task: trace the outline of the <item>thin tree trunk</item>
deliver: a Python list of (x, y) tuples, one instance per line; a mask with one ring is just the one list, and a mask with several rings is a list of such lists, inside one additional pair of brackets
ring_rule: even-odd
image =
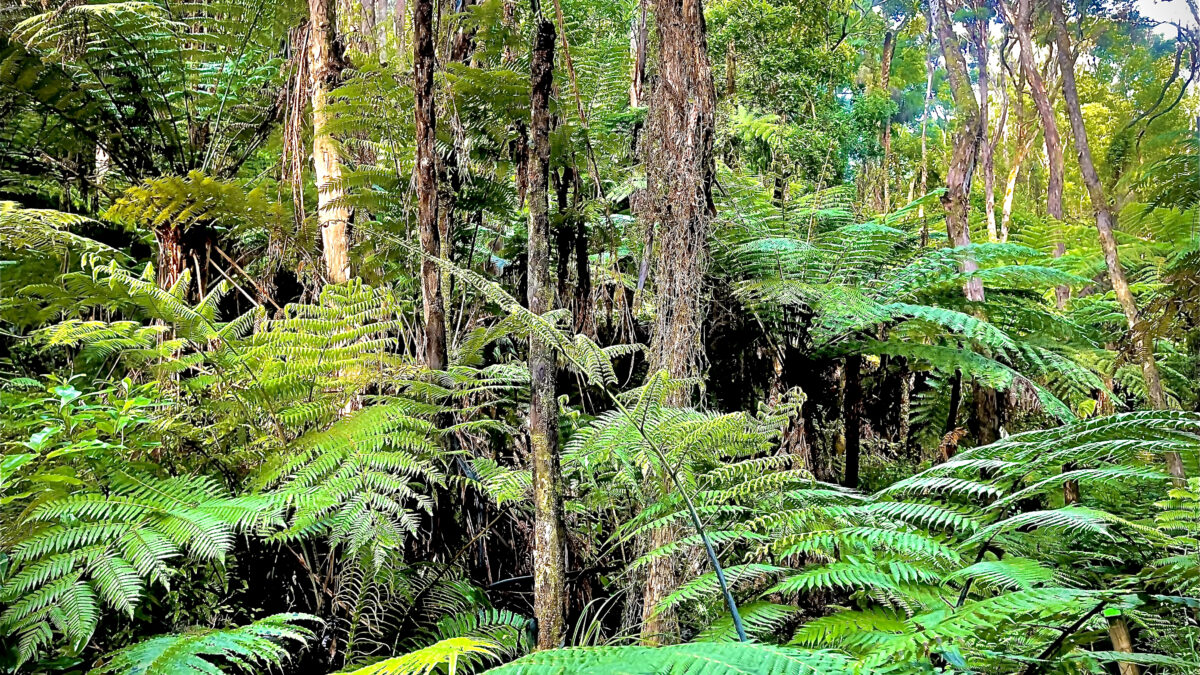
[[(416, 182), (418, 202), (418, 226), (422, 248), (427, 256), (441, 256), (442, 252), (438, 222), (438, 192), (435, 149), (435, 111), (433, 91), (434, 50), (432, 30), (434, 9), (432, 0), (415, 0), (413, 18), (414, 48), (414, 88), (415, 100), (414, 113), (416, 132)], [(447, 360), (447, 351), (444, 304), (439, 267), (429, 259), (423, 259), (421, 266), (424, 317), (426, 338), (425, 351), (426, 366), (433, 370), (444, 370)]]
[[(1004, 75), (1005, 71), (1001, 67), (998, 88), (1001, 93), (1001, 106), (995, 134), (989, 138), (985, 138), (982, 154), (982, 161), (985, 179), (985, 205), (989, 236), (989, 241), (996, 242), (1003, 240), (997, 226), (996, 211), (995, 187), (996, 183), (994, 154), (996, 148), (1002, 141), (1008, 118), (1009, 104), (1009, 99)], [(1002, 59), (1007, 46), (1007, 39), (1000, 49)]]
[(1015, 188), (1018, 181), (1020, 168), (1033, 145), (1032, 138), (1019, 147), (1016, 155), (1013, 159), (1007, 177), (1002, 205), (1001, 217), (999, 229), (999, 240), (1007, 243), (1015, 193)]
[(345, 191), (342, 182), (342, 171), (335, 143), (327, 131), (329, 117), (327, 108), (329, 94), (339, 83), (344, 66), (341, 45), (336, 35), (335, 0), (309, 0), (311, 30), (308, 47), (314, 139), (313, 144), (314, 173), (318, 191), (318, 217), (322, 238), (324, 260), (328, 279), (335, 284), (349, 280), (351, 272), (348, 254), (348, 240), (349, 210), (344, 204)]
[[(890, 196), (889, 163), (891, 151), (891, 116), (889, 115), (882, 120), (880, 141), (882, 149), (882, 156), (880, 168), (881, 198), (879, 211), (886, 214), (890, 208)], [(889, 29), (885, 32), (881, 57), (881, 87), (882, 93), (890, 98), (890, 73), (895, 47), (895, 31)]]
[(846, 356), (844, 366), (843, 419), (845, 428), (845, 466), (843, 480), (843, 486), (857, 489), (859, 482), (859, 476), (861, 441), (861, 425), (863, 405), (863, 397), (861, 380), (862, 358), (860, 354), (851, 354)]
[[(929, 108), (933, 93), (933, 78), (935, 70), (935, 57), (933, 49), (934, 39), (931, 25), (927, 37), (929, 44), (926, 61), (926, 85), (921, 122), (921, 143), (920, 193), (923, 198), (928, 192), (928, 152), (927, 133)], [(921, 248), (928, 246), (929, 239), (928, 226), (924, 204), (918, 208), (918, 216), (922, 219), (921, 242)]]
[(395, 4), (393, 20), (395, 34), (397, 41), (397, 53), (402, 54), (406, 49), (406, 28), (408, 9), (407, 0), (395, 0)]
[[(1058, 56), (1064, 99), (1076, 147), (1081, 172), (1094, 209), (1099, 237), (1114, 292), (1124, 313), (1142, 362), (1142, 369), (1150, 405), (1156, 409), (1166, 409), (1166, 401), (1153, 352), (1153, 346), (1142, 332), (1138, 308), (1120, 263), (1113, 227), (1113, 214), (1092, 158), (1088, 137), (1081, 110), (1074, 74), (1075, 56), (1071, 46), (1064, 15), (1059, 0), (1050, 0), (1049, 4), (1055, 28)], [(1178, 480), (1184, 480), (1184, 470), (1178, 453), (1166, 453), (1166, 459), (1169, 471)]]
[(725, 78), (725, 93), (727, 97), (732, 97), (736, 94), (737, 88), (737, 79), (736, 81), (737, 70), (736, 65), (737, 61), (735, 44), (731, 41), (728, 45), (726, 51), (725, 65), (726, 69)]
[[(556, 394), (556, 358), (552, 346), (531, 333), (529, 359), (531, 386), (529, 429), (532, 460), (535, 515), (534, 542), (534, 611), (538, 624), (538, 649), (551, 649), (561, 645), (565, 629), (565, 530), (563, 522), (563, 490), (559, 464), (558, 439), (558, 414)], [(536, 31), (531, 62), (531, 119), (529, 131), (531, 148), (529, 166), (528, 305), (531, 312), (542, 314), (554, 309), (554, 292), (550, 271), (550, 222), (548, 210), (549, 137), (550, 125), (549, 103), (552, 90), (555, 34), (554, 22), (541, 15), (534, 0)]]
[[(1108, 619), (1108, 631), (1114, 651), (1133, 654), (1134, 650), (1132, 639), (1128, 625), (1124, 617), (1119, 616)], [(1139, 675), (1140, 669), (1136, 664), (1128, 662), (1119, 662), (1118, 666), (1120, 675)]]
[(645, 77), (648, 32), (646, 19), (647, 15), (646, 0), (640, 0), (637, 15), (632, 24), (630, 36), (630, 46), (632, 59), (632, 69), (629, 95), (630, 107), (641, 107), (643, 100), (643, 93)]
[(376, 12), (376, 5), (375, 0), (362, 0), (361, 30), (363, 35), (362, 40), (365, 53), (372, 54), (378, 50), (378, 37), (377, 33), (378, 19)]
[(961, 404), (962, 382), (962, 374), (961, 370), (955, 370), (954, 374), (951, 380), (951, 387), (948, 416), (944, 430), (947, 434), (955, 431), (958, 427), (958, 417)]
[[(1034, 59), (1034, 49), (1032, 41), (1032, 0), (1017, 0), (1017, 8), (1014, 17), (1006, 2), (999, 3), (1017, 36), (1020, 47), (1020, 66), (1030, 87), (1030, 93), (1040, 118), (1049, 168), (1046, 189), (1047, 214), (1061, 223), (1063, 215), (1064, 158), (1062, 144), (1052, 103), (1044, 79), (1038, 71)], [(1059, 308), (1064, 307), (1069, 296), (1069, 287), (1061, 286), (1055, 289)], [(1060, 241), (1054, 250), (1054, 257), (1060, 257), (1065, 254), (1065, 242)]]
[[(970, 188), (984, 129), (981, 125), (981, 112), (972, 89), (963, 55), (953, 31), (945, 2), (941, 0), (931, 9), (953, 95), (956, 110), (961, 118), (953, 140), (953, 149), (946, 176), (946, 193), (940, 198), (946, 213), (947, 234), (953, 246), (962, 247), (971, 244), (968, 219)], [(964, 292), (968, 300), (976, 302), (983, 301), (985, 297), (981, 280), (973, 277), (964, 286)], [(965, 274), (978, 270), (977, 261), (968, 256), (963, 260), (962, 269)]]
[[(697, 377), (703, 357), (701, 330), (703, 315), (703, 283), (708, 263), (707, 235), (715, 209), (712, 197), (715, 90), (707, 48), (706, 29), (701, 0), (655, 0), (655, 20), (659, 46), (658, 73), (652, 93), (645, 146), (647, 186), (640, 200), (639, 213), (654, 230), (658, 248), (655, 273), (658, 311), (649, 357), (651, 371), (665, 370), (674, 378)], [(650, 643), (673, 639), (676, 629), (670, 612), (654, 613), (655, 606), (676, 586), (673, 558), (665, 555), (651, 563), (643, 596), (643, 641)], [(682, 390), (667, 401), (671, 405), (687, 405), (691, 393)], [(657, 528), (651, 536), (657, 546), (672, 533)]]
[[(589, 236), (586, 219), (576, 215), (575, 251), (576, 273), (574, 331), (595, 338), (596, 334), (589, 259)], [(577, 193), (581, 185), (577, 181), (575, 189)]]

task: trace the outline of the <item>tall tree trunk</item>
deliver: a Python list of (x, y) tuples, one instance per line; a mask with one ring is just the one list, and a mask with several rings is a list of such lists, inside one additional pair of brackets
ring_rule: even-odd
[(863, 396), (861, 380), (862, 358), (860, 354), (851, 354), (846, 356), (844, 365), (843, 418), (845, 429), (845, 466), (842, 485), (849, 488), (858, 488), (859, 476), (861, 441), (861, 425), (863, 405)]
[(345, 192), (342, 183), (342, 171), (335, 143), (327, 131), (328, 121), (328, 96), (340, 81), (344, 65), (341, 45), (336, 34), (336, 0), (309, 0), (311, 30), (308, 48), (314, 138), (313, 145), (314, 174), (318, 190), (318, 217), (322, 238), (324, 260), (328, 279), (335, 284), (348, 281), (351, 272), (348, 254), (348, 240), (349, 210), (343, 203)]
[[(712, 196), (715, 91), (707, 49), (705, 20), (700, 0), (657, 0), (655, 8), (659, 48), (659, 69), (652, 94), (646, 156), (647, 185), (643, 199), (643, 215), (656, 230), (657, 251), (655, 275), (658, 312), (650, 350), (650, 365), (653, 370), (665, 369), (674, 378), (697, 377), (703, 357), (700, 338), (703, 309), (702, 287), (709, 260), (707, 236), (715, 208)], [(688, 392), (682, 392), (672, 403), (687, 404)]]
[[(432, 30), (434, 9), (432, 0), (414, 0), (413, 13), (414, 78), (416, 143), (416, 183), (418, 202), (418, 225), (421, 244), (426, 256), (442, 256), (438, 218), (438, 192), (435, 147), (435, 105), (433, 93), (434, 50)], [(426, 367), (435, 370), (444, 370), (447, 360), (447, 351), (444, 304), (440, 271), (436, 264), (424, 257), (421, 266), (424, 323), (426, 336), (425, 353)]]
[[(563, 490), (559, 464), (555, 356), (552, 346), (531, 333), (529, 359), (531, 390), (529, 425), (535, 512), (534, 545), (534, 611), (538, 624), (538, 649), (551, 649), (561, 645), (565, 628), (565, 530), (563, 522)], [(550, 98), (552, 90), (555, 32), (554, 23), (542, 15), (534, 1), (536, 30), (531, 61), (531, 118), (529, 130), (531, 148), (529, 165), (528, 304), (530, 311), (540, 315), (554, 309), (554, 287), (551, 283), (550, 264), (550, 222), (548, 210), (548, 180), (550, 156)]]
[[(953, 246), (962, 247), (971, 243), (968, 219), (970, 186), (983, 136), (986, 131), (981, 125), (981, 112), (972, 89), (964, 58), (952, 28), (947, 9), (943, 0), (935, 3), (931, 10), (951, 86), (956, 110), (961, 118), (954, 136), (952, 153), (946, 176), (946, 193), (940, 198), (946, 213), (947, 234)], [(985, 297), (981, 280), (973, 277), (964, 286), (964, 293), (969, 301), (983, 301)], [(978, 265), (972, 257), (966, 257), (962, 264), (963, 273), (970, 273), (978, 270)]]
[(407, 0), (395, 0), (394, 14), (393, 18), (394, 30), (397, 42), (397, 53), (403, 53), (406, 48), (406, 28), (408, 9), (408, 5)]
[[(585, 334), (592, 338), (596, 338), (596, 332), (589, 260), (589, 236), (586, 219), (576, 215), (575, 252), (576, 272), (574, 332)], [(580, 189), (580, 184), (576, 182), (576, 190)]]
[[(697, 377), (702, 360), (701, 327), (703, 316), (703, 283), (708, 263), (707, 234), (715, 209), (712, 198), (715, 91), (707, 48), (705, 20), (701, 0), (655, 0), (655, 20), (659, 46), (658, 71), (652, 93), (645, 154), (647, 186), (640, 200), (640, 215), (654, 229), (658, 247), (655, 272), (658, 311), (649, 356), (651, 371), (665, 370), (674, 378)], [(671, 639), (676, 631), (670, 612), (654, 613), (655, 606), (676, 586), (673, 559), (665, 555), (651, 563), (643, 596), (643, 640), (649, 643)], [(671, 533), (659, 527), (652, 534), (652, 546), (668, 542)], [(667, 402), (672, 405), (687, 405), (691, 393), (681, 390)]]
[[(1020, 47), (1020, 66), (1030, 87), (1030, 93), (1041, 121), (1048, 166), (1046, 193), (1047, 214), (1061, 223), (1063, 216), (1064, 154), (1052, 102), (1044, 79), (1038, 71), (1034, 58), (1034, 49), (1032, 41), (1032, 0), (1018, 0), (1015, 16), (1003, 0), (1000, 5), (1017, 36)], [(1069, 287), (1061, 286), (1056, 289), (1057, 304), (1061, 309), (1069, 298)], [(1056, 258), (1065, 255), (1065, 242), (1059, 241), (1053, 254)]]
[[(926, 57), (926, 85), (921, 122), (921, 142), (920, 193), (923, 198), (928, 192), (928, 150), (927, 133), (929, 109), (933, 94), (933, 78), (935, 70), (935, 57), (933, 49), (934, 39), (931, 25), (927, 35), (928, 45)], [(921, 248), (927, 247), (929, 241), (928, 224), (923, 203), (918, 210), (918, 216), (922, 219), (921, 242)]]
[[(1082, 114), (1074, 75), (1075, 55), (1072, 49), (1064, 15), (1059, 0), (1049, 0), (1055, 30), (1059, 65), (1065, 104), (1075, 142), (1081, 172), (1093, 206), (1100, 241), (1114, 292), (1124, 313), (1142, 363), (1142, 370), (1150, 405), (1156, 409), (1165, 409), (1167, 404), (1159, 372), (1154, 358), (1152, 341), (1145, 336), (1140, 321), (1139, 311), (1120, 263), (1113, 227), (1114, 220), (1112, 211), (1091, 155), (1088, 137)], [(1165, 457), (1169, 472), (1180, 483), (1186, 478), (1179, 453), (1167, 452)]]
[[(890, 210), (890, 174), (889, 163), (891, 151), (891, 116), (889, 115), (882, 120), (880, 141), (883, 154), (880, 167), (881, 197), (879, 212), (886, 213)], [(895, 47), (895, 31), (889, 28), (885, 32), (881, 57), (881, 87), (882, 93), (890, 98), (890, 73)]]
[[(985, 204), (986, 216), (990, 241), (995, 242), (1002, 241), (998, 228), (995, 208), (996, 204), (995, 193), (996, 180), (994, 155), (995, 149), (1003, 139), (1008, 119), (1009, 101), (1007, 86), (1004, 76), (1005, 72), (1001, 67), (998, 88), (1001, 94), (1001, 105), (999, 117), (994, 135), (990, 137), (985, 137), (981, 160), (983, 165), (985, 180)], [(1000, 49), (1002, 59), (1008, 45), (1007, 37)]]

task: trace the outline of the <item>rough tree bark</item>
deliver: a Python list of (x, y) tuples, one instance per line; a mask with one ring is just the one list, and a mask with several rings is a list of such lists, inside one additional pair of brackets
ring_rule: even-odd
[(329, 94), (340, 80), (344, 66), (342, 47), (336, 33), (336, 0), (309, 0), (310, 28), (308, 51), (314, 138), (313, 143), (314, 174), (318, 190), (318, 221), (320, 225), (326, 274), (329, 281), (339, 283), (347, 281), (351, 272), (348, 254), (348, 240), (349, 210), (342, 202), (345, 196), (341, 166), (334, 141), (326, 131), (329, 120), (327, 107)]
[[(946, 176), (946, 192), (941, 198), (945, 213), (948, 238), (956, 248), (971, 244), (968, 220), (970, 187), (985, 129), (981, 124), (981, 112), (971, 85), (964, 57), (950, 22), (948, 11), (944, 1), (932, 3), (931, 11), (951, 86), (955, 108), (961, 118), (954, 135), (952, 153)], [(979, 302), (985, 298), (981, 279), (973, 278), (964, 285), (964, 292), (968, 300)], [(962, 263), (963, 272), (968, 273), (978, 270), (978, 264), (968, 256)]]
[[(1166, 409), (1166, 401), (1159, 372), (1154, 358), (1153, 347), (1142, 332), (1138, 307), (1130, 289), (1120, 262), (1113, 227), (1114, 220), (1111, 207), (1094, 164), (1080, 105), (1074, 74), (1076, 56), (1071, 45), (1065, 18), (1059, 0), (1050, 0), (1049, 4), (1055, 28), (1055, 34), (1064, 101), (1075, 142), (1081, 173), (1092, 203), (1099, 237), (1113, 290), (1124, 313), (1142, 363), (1142, 370), (1150, 404), (1156, 409)], [(1169, 472), (1180, 482), (1186, 477), (1179, 453), (1168, 452), (1165, 457)]]
[[(655, 7), (656, 27), (659, 40), (659, 68), (652, 92), (646, 149), (647, 186), (642, 201), (642, 214), (656, 230), (657, 249), (655, 275), (658, 310), (649, 359), (654, 370), (666, 369), (673, 378), (696, 377), (703, 357), (700, 338), (703, 307), (702, 286), (708, 263), (707, 235), (715, 209), (712, 198), (715, 91), (707, 49), (705, 24), (701, 0), (657, 0)], [(686, 391), (674, 403), (687, 403)]]
[[(639, 201), (639, 215), (654, 229), (658, 249), (655, 268), (657, 315), (649, 356), (651, 371), (665, 370), (674, 378), (697, 377), (702, 360), (701, 329), (703, 314), (703, 283), (708, 263), (707, 234), (715, 210), (712, 198), (715, 90), (707, 47), (705, 20), (701, 0), (655, 0), (655, 20), (659, 46), (658, 71), (651, 94), (645, 149), (647, 187)], [(643, 596), (643, 640), (648, 643), (671, 639), (675, 632), (673, 617), (668, 612), (654, 613), (655, 607), (676, 585), (673, 559), (664, 555), (650, 564)], [(660, 527), (651, 534), (651, 545), (657, 547), (673, 540), (673, 532)], [(667, 402), (672, 405), (687, 405), (691, 393), (680, 391)]]
[[(414, 86), (415, 101), (414, 112), (416, 132), (416, 183), (418, 202), (418, 228), (422, 249), (427, 256), (441, 256), (441, 244), (438, 223), (438, 192), (435, 150), (435, 109), (433, 91), (434, 50), (432, 30), (434, 9), (432, 0), (415, 0), (413, 8)], [(427, 368), (441, 370), (446, 367), (447, 353), (444, 303), (439, 269), (434, 262), (426, 258), (421, 263), (421, 273), (426, 340), (425, 349), (425, 361)]]
[[(535, 512), (534, 543), (534, 612), (538, 622), (538, 649), (551, 649), (561, 645), (565, 627), (565, 530), (563, 522), (563, 497), (558, 448), (558, 413), (556, 395), (556, 358), (552, 346), (531, 333), (529, 359), (531, 386), (529, 425)], [(539, 12), (537, 0), (533, 0), (536, 30), (531, 61), (530, 144), (528, 185), (529, 189), (528, 276), (527, 297), (529, 310), (539, 315), (554, 309), (554, 287), (551, 282), (550, 261), (550, 222), (548, 210), (548, 183), (550, 156), (550, 98), (552, 90), (555, 31), (554, 23)]]

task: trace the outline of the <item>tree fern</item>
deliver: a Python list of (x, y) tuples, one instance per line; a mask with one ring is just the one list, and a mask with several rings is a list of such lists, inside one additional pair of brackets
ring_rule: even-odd
[(302, 624), (320, 622), (316, 617), (303, 614), (277, 614), (246, 625), (228, 629), (198, 629), (185, 633), (161, 636), (139, 642), (103, 657), (98, 666), (89, 672), (99, 675), (136, 675), (140, 673), (160, 673), (164, 675), (199, 673), (218, 675), (223, 672), (260, 672), (264, 668), (283, 665), (297, 648), (301, 648), (316, 638), (315, 633)]

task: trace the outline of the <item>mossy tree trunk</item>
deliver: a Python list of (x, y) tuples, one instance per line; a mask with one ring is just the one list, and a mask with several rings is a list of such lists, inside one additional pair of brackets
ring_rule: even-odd
[[(553, 649), (562, 643), (565, 626), (565, 530), (563, 522), (563, 491), (559, 465), (558, 414), (556, 395), (556, 358), (552, 346), (531, 332), (529, 358), (531, 400), (529, 412), (529, 425), (535, 513), (534, 542), (534, 611), (538, 624), (538, 649)], [(555, 289), (551, 282), (550, 223), (548, 208), (548, 189), (550, 154), (550, 98), (552, 92), (555, 30), (553, 22), (542, 15), (534, 0), (534, 11), (536, 30), (531, 61), (531, 119), (529, 129), (528, 198), (529, 210), (527, 299), (529, 310), (539, 315), (554, 310)]]

